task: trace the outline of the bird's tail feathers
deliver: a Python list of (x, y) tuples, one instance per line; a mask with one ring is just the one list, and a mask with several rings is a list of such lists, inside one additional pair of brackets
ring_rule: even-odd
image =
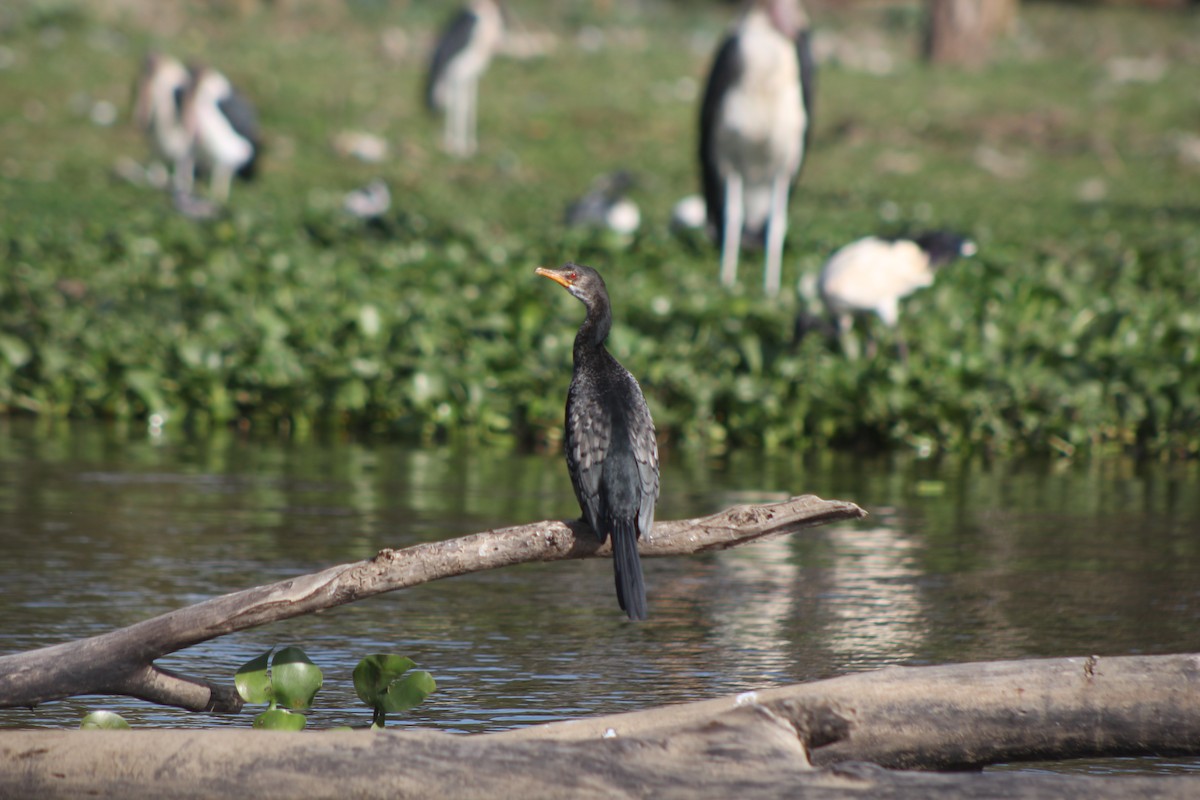
[(637, 543), (637, 531), (635, 521), (617, 521), (613, 526), (612, 535), (615, 581), (618, 600), (622, 608), (631, 620), (647, 620), (647, 605), (644, 581)]

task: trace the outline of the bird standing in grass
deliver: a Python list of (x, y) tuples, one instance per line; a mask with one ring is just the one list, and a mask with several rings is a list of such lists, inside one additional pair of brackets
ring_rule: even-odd
[(448, 153), (460, 157), (471, 156), (477, 150), (476, 130), (477, 126), (476, 115), (479, 80), (502, 41), (505, 29), (503, 10), (498, 0), (473, 0), (451, 19), (438, 39), (428, 70), (425, 91), (426, 106), (432, 111), (443, 111), (445, 115), (443, 146)]
[(634, 183), (634, 176), (625, 170), (599, 175), (587, 193), (570, 204), (565, 212), (565, 224), (570, 227), (605, 228), (618, 234), (629, 235), (635, 233), (640, 225), (640, 212), (636, 204), (627, 196)]
[(192, 139), (182, 120), (184, 99), (191, 77), (189, 71), (179, 60), (160, 53), (151, 53), (146, 58), (137, 82), (134, 110), (134, 118), (138, 126), (147, 134), (157, 155), (165, 161), (171, 171), (170, 185), (175, 191), (190, 192), (193, 176), (190, 166)]
[(777, 294), (780, 289), (782, 254), (788, 223), (787, 213), (790, 187), (799, 175), (809, 144), (813, 98), (813, 63), (809, 42), (807, 17), (797, 0), (751, 0), (736, 29), (720, 45), (706, 85), (700, 118), (700, 161), (708, 221), (721, 245), (721, 284), (734, 285), (742, 240), (766, 238), (765, 289), (768, 295)]
[(257, 117), (253, 107), (245, 97), (235, 90), (226, 76), (211, 67), (199, 67), (193, 71), (193, 78), (185, 99), (184, 112), (185, 125), (193, 138), (196, 159), (211, 171), (210, 193), (213, 199), (224, 203), (228, 198), (233, 177), (254, 178), (261, 146)]
[(636, 380), (607, 350), (604, 344), (612, 325), (611, 307), (603, 278), (591, 267), (569, 263), (558, 269), (537, 268), (536, 273), (557, 282), (585, 304), (586, 317), (575, 338), (573, 352), (574, 368), (566, 405), (565, 453), (572, 484), (585, 520), (603, 543), (611, 534), (618, 604), (632, 620), (647, 619), (646, 595), (637, 542), (643, 536), (650, 537), (659, 486), (659, 468), (655, 430), (645, 398)]
[[(871, 236), (857, 240), (837, 250), (823, 266), (818, 283), (818, 291), (829, 314), (836, 319), (845, 350), (845, 340), (853, 325), (854, 317), (874, 313), (888, 328), (895, 328), (899, 318), (899, 300), (933, 283), (936, 270), (960, 257), (971, 256), (978, 250), (973, 242), (955, 233), (937, 230), (908, 239), (887, 239)], [(907, 347), (901, 338), (897, 344), (902, 358), (907, 358)], [(868, 356), (875, 354), (875, 340), (868, 338)]]

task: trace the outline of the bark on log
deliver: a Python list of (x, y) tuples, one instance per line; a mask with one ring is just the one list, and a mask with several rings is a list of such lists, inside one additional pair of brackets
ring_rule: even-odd
[(993, 43), (997, 36), (1012, 29), (1016, 21), (1018, 0), (929, 0), (929, 6), (925, 45), (925, 57), (933, 63), (973, 67), (981, 66), (989, 60)]
[(809, 747), (812, 763), (819, 767), (860, 760), (895, 769), (974, 769), (1000, 762), (1147, 755), (1200, 755), (1200, 654), (1136, 657), (1098, 657), (990, 662), (915, 668), (897, 667), (707, 701), (597, 718), (573, 720), (494, 734), (495, 738), (511, 740), (550, 739), (572, 741), (596, 740), (608, 733), (624, 737), (654, 737), (701, 724), (739, 706), (757, 706), (788, 722)]
[[(219, 685), (169, 672), (153, 664), (156, 658), (227, 634), (349, 603), (377, 594), (413, 587), (426, 582), (526, 562), (611, 556), (611, 544), (600, 545), (589, 527), (578, 522), (544, 521), (396, 550), (384, 549), (373, 558), (218, 597), (102, 635), (0, 658), (0, 707), (31, 707), (43, 702), (78, 695), (123, 695), (191, 710), (237, 713), (243, 705), (232, 684)], [(642, 556), (682, 555), (728, 548), (830, 522), (860, 518), (866, 513), (853, 503), (825, 500), (809, 495), (774, 504), (734, 507), (702, 519), (656, 522), (651, 539), (638, 543)]]
[[(1200, 752), (1200, 717), (1197, 707), (1200, 655), (1099, 659), (1089, 658), (894, 669), (680, 706), (480, 736), (366, 731), (294, 734), (257, 731), (0, 731), (0, 797), (71, 798), (88, 795), (162, 799), (243, 796), (293, 798), (561, 797), (716, 798), (1046, 798), (1192, 798), (1200, 794), (1200, 777), (1108, 778), (1002, 772), (937, 774), (890, 771), (857, 759), (877, 757), (884, 762), (909, 763), (917, 752), (934, 764), (961, 764), (1018, 753), (1052, 757), (1066, 753)], [(1013, 736), (1034, 742), (1033, 748), (1013, 749)]]

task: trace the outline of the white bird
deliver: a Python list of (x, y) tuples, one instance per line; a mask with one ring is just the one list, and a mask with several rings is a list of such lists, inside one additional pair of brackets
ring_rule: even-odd
[(348, 192), (343, 199), (343, 207), (345, 211), (355, 217), (365, 220), (377, 219), (385, 214), (389, 210), (391, 203), (391, 194), (387, 183), (381, 178), (377, 178), (365, 186)]
[(194, 157), (197, 162), (211, 171), (210, 195), (217, 201), (224, 203), (228, 198), (233, 177), (253, 178), (261, 146), (256, 112), (247, 99), (235, 90), (226, 76), (211, 67), (201, 67), (193, 70), (193, 78), (184, 102), (184, 122), (194, 139)]
[(722, 246), (721, 281), (726, 286), (734, 285), (742, 238), (766, 238), (765, 291), (774, 296), (780, 289), (782, 252), (787, 230), (787, 211), (790, 188), (798, 175), (808, 149), (813, 99), (813, 62), (809, 45), (808, 18), (797, 0), (751, 0), (734, 31), (721, 43), (708, 78), (701, 110), (700, 161), (709, 224)]
[[(837, 321), (839, 332), (844, 338), (851, 330), (855, 316), (876, 314), (888, 328), (895, 328), (899, 319), (899, 301), (919, 289), (933, 284), (936, 270), (959, 258), (973, 255), (978, 251), (974, 242), (951, 232), (937, 231), (906, 239), (889, 240), (873, 236), (861, 238), (837, 250), (824, 264), (818, 282), (818, 291), (829, 314)], [(897, 344), (903, 358), (907, 356), (907, 349), (901, 339)], [(869, 338), (869, 355), (874, 355), (875, 341)]]
[(150, 53), (146, 58), (137, 82), (134, 111), (135, 122), (148, 136), (157, 156), (165, 161), (171, 171), (171, 185), (174, 191), (191, 191), (192, 173), (190, 166), (192, 139), (182, 120), (184, 99), (191, 77), (187, 68), (177, 60), (161, 53)]
[(629, 172), (623, 170), (598, 176), (587, 193), (570, 204), (566, 210), (565, 221), (568, 226), (579, 227), (605, 228), (623, 235), (632, 235), (639, 228), (641, 219), (638, 207), (627, 195), (634, 182), (633, 176)]
[(706, 210), (704, 198), (699, 195), (688, 195), (678, 200), (672, 209), (670, 225), (671, 230), (676, 231), (696, 230), (702, 228), (706, 221)]
[(473, 0), (450, 19), (438, 40), (429, 67), (425, 90), (426, 105), (432, 111), (445, 112), (443, 147), (450, 154), (460, 157), (470, 156), (477, 150), (476, 115), (479, 80), (502, 42), (505, 27), (503, 10), (498, 0)]

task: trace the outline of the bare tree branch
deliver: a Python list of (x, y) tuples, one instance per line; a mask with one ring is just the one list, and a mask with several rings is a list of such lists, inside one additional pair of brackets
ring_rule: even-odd
[[(599, 544), (591, 530), (579, 522), (544, 521), (396, 550), (384, 549), (373, 558), (221, 596), (98, 636), (0, 658), (0, 707), (32, 706), (47, 701), (85, 694), (121, 694), (196, 711), (238, 712), (242, 701), (231, 688), (181, 676), (153, 667), (156, 658), (217, 637), (432, 581), (526, 562), (551, 561), (611, 555), (611, 546)], [(651, 540), (639, 543), (643, 556), (683, 555), (727, 548), (829, 522), (860, 518), (866, 514), (852, 502), (826, 501), (810, 495), (775, 504), (733, 507), (704, 519), (656, 522)]]

